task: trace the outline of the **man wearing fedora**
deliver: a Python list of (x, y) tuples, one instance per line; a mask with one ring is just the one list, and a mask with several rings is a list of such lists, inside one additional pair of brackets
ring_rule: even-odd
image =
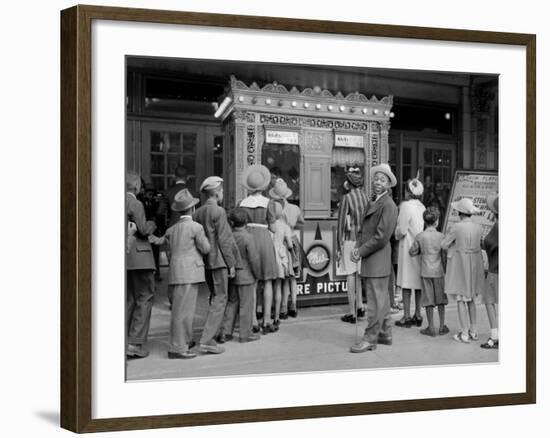
[(494, 224), (490, 231), (486, 236), (483, 242), (482, 248), (486, 251), (489, 263), (485, 288), (482, 294), (482, 301), (485, 305), (490, 325), (491, 333), (489, 338), (485, 343), (481, 344), (481, 348), (492, 349), (498, 349), (499, 344), (498, 321), (497, 315), (498, 295), (498, 207), (499, 199), (498, 194), (494, 193), (487, 196), (487, 205), (490, 211), (494, 213), (496, 219)]
[(369, 205), (363, 218), (360, 232), (356, 243), (356, 247), (352, 252), (351, 258), (352, 262), (361, 262), (361, 276), (366, 278), (367, 304), (367, 325), (362, 340), (351, 347), (350, 352), (355, 353), (361, 353), (376, 349), (378, 343), (392, 345), (392, 339), (390, 321), (390, 298), (388, 290), (392, 267), (390, 238), (394, 232), (397, 221), (397, 207), (392, 199), (390, 189), (396, 185), (397, 181), (388, 164), (384, 163), (373, 167), (370, 171), (374, 195), (374, 200)]
[(141, 190), (141, 176), (134, 172), (128, 172), (126, 178), (127, 193), (126, 198), (126, 208), (128, 229), (133, 231), (128, 233), (126, 265), (127, 274), (126, 293), (126, 329), (127, 341), (126, 354), (128, 358), (146, 358), (149, 354), (145, 347), (147, 340), (153, 303), (155, 266), (151, 244), (149, 243), (148, 238), (157, 228), (153, 221), (146, 221), (144, 205), (135, 197)]
[(337, 233), (337, 258), (340, 269), (340, 274), (347, 276), (347, 287), (348, 301), (350, 312), (341, 317), (342, 321), (350, 323), (356, 323), (357, 317), (365, 317), (365, 311), (363, 306), (361, 282), (359, 280), (358, 276), (360, 269), (360, 263), (351, 262), (351, 253), (354, 248), (361, 225), (362, 220), (368, 206), (368, 199), (364, 189), (364, 180), (359, 167), (349, 167), (346, 172), (346, 180), (344, 183), (344, 188), (347, 192), (343, 197), (340, 203), (338, 212)]
[(211, 299), (206, 321), (200, 341), (200, 351), (204, 353), (219, 354), (225, 352), (224, 348), (218, 345), (214, 339), (220, 330), (228, 298), (228, 277), (234, 277), (236, 258), (240, 255), (235, 251), (237, 247), (228, 222), (226, 212), (220, 205), (223, 200), (223, 178), (212, 176), (205, 179), (199, 188), (206, 198), (204, 205), (197, 209), (194, 218), (204, 229), (210, 245), (210, 250), (205, 256), (206, 280), (211, 292)]
[(194, 317), (199, 284), (205, 280), (203, 255), (210, 251), (210, 245), (203, 228), (199, 223), (193, 221), (192, 215), (199, 200), (193, 197), (187, 189), (183, 189), (174, 196), (174, 201), (171, 205), (171, 210), (180, 214), (178, 221), (166, 231), (165, 235), (161, 238), (150, 237), (150, 241), (156, 244), (168, 243), (169, 261), (168, 283), (172, 300), (172, 307), (168, 358), (173, 359), (187, 359), (195, 357), (196, 353), (189, 348), (193, 338), (192, 326)]

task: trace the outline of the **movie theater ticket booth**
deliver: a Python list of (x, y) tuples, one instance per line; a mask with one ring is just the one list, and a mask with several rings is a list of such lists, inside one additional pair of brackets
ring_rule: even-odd
[(359, 166), (364, 168), (366, 192), (371, 194), (369, 169), (374, 165), (388, 161), (388, 134), (393, 97), (389, 96), (379, 99), (354, 92), (346, 96), (316, 87), (300, 90), (273, 83), (260, 88), (256, 83), (247, 85), (233, 77), (216, 115), (223, 121), (224, 145), (224, 177), (226, 206), (233, 206), (247, 195), (240, 183), (241, 174), (247, 166), (260, 163), (268, 167), (274, 178), (282, 177), (294, 193), (288, 200), (300, 207), (305, 218), (305, 226), (297, 232), (309, 263), (298, 282), (298, 305), (328, 304), (342, 301), (346, 298), (347, 286), (345, 276), (341, 276), (335, 253), (338, 204), (343, 194), (346, 166)]

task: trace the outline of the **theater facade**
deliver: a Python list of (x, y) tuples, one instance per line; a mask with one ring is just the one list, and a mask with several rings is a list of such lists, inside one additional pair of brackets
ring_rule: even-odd
[(366, 192), (370, 193), (369, 168), (382, 162), (389, 162), (399, 181), (393, 193), (396, 204), (402, 200), (406, 180), (419, 174), (425, 185), (425, 199), (446, 208), (455, 171), (465, 169), (498, 171), (498, 77), (494, 75), (409, 71), (330, 66), (296, 65), (156, 58), (127, 57), (126, 167), (139, 172), (150, 190), (162, 193), (174, 182), (174, 169), (181, 164), (189, 171), (188, 186), (196, 195), (201, 182), (206, 176), (217, 175), (224, 177), (225, 207), (230, 208), (246, 195), (239, 182), (242, 171), (251, 164), (260, 163), (268, 167), (274, 176), (284, 178), (293, 193), (289, 201), (300, 206), (307, 223), (298, 233), (309, 263), (299, 283), (299, 305), (326, 304), (342, 300), (346, 293), (345, 277), (340, 274), (334, 251), (336, 216), (347, 165), (364, 167)]

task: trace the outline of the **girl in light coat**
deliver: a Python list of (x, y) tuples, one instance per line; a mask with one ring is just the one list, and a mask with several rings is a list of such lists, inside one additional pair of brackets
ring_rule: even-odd
[[(424, 222), (423, 217), (425, 207), (420, 200), (423, 193), (423, 185), (416, 177), (407, 183), (406, 188), (406, 200), (401, 203), (395, 233), (395, 238), (399, 241), (398, 262), (396, 285), (402, 289), (403, 299), (404, 314), (402, 319), (396, 322), (397, 326), (410, 328), (413, 325), (420, 327), (422, 323), (421, 308), (420, 304), (421, 300), (421, 287), (420, 263), (419, 258), (410, 255), (409, 251), (415, 240), (416, 235), (423, 231)], [(415, 291), (415, 311), (413, 319), (410, 314), (411, 300), (412, 289)]]
[(473, 222), (472, 215), (480, 211), (474, 205), (472, 200), (468, 198), (464, 198), (451, 204), (452, 208), (458, 211), (460, 221), (455, 223), (442, 241), (442, 249), (448, 250), (447, 270), (445, 277), (445, 293), (457, 300), (458, 315), (461, 332), (454, 335), (454, 339), (460, 342), (467, 343), (471, 340), (477, 340), (475, 297), (483, 291), (484, 285), (484, 268), (481, 247), (482, 234), (483, 230), (480, 224)]

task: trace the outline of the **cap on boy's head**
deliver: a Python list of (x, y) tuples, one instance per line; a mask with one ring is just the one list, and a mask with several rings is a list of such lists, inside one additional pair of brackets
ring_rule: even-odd
[(440, 214), (439, 210), (438, 209), (433, 207), (430, 207), (424, 211), (423, 215), (423, 219), (427, 226), (428, 225), (433, 225), (438, 221)]
[(230, 212), (229, 219), (232, 223), (234, 227), (241, 227), (247, 224), (248, 220), (247, 214), (245, 210), (243, 208), (237, 207)]
[(223, 179), (217, 176), (210, 176), (203, 181), (200, 187), (200, 191), (208, 192), (218, 188), (221, 184), (223, 181)]

